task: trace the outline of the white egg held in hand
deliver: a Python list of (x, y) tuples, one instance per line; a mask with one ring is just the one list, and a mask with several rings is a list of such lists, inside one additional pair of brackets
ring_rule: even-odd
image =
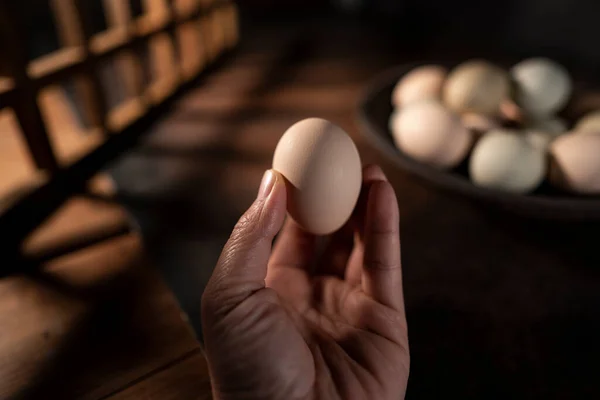
[(551, 161), (551, 165), (549, 177), (551, 182), (555, 185), (578, 193), (591, 194), (595, 194), (600, 193), (600, 134), (577, 134), (572, 134), (564, 135), (554, 141), (550, 147)]
[(443, 96), (444, 102), (450, 109), (459, 113), (464, 113), (469, 112), (493, 116), (498, 114), (502, 103), (509, 97), (510, 85), (508, 74), (500, 68), (486, 61), (475, 60), (463, 63), (452, 70), (447, 79), (443, 91)]
[(362, 182), (362, 166), (357, 148), (346, 132), (329, 121), (317, 118), (311, 118), (296, 123), (284, 133), (275, 150), (273, 168), (286, 178), (288, 213), (306, 231), (319, 235), (329, 234), (341, 228), (350, 218), (358, 199)]
[(585, 115), (584, 117), (580, 119), (576, 125), (574, 130), (579, 133), (600, 133), (600, 110)]
[(414, 102), (430, 99), (440, 100), (442, 88), (447, 75), (447, 70), (441, 66), (431, 65), (427, 65), (413, 69), (399, 80), (392, 94), (392, 104), (396, 107), (402, 107)]
[(440, 103), (436, 101), (425, 101), (414, 103), (399, 110), (397, 114), (392, 121), (393, 125), (392, 130), (395, 142), (399, 149), (410, 156), (422, 162), (441, 168), (450, 168), (456, 166), (465, 158), (472, 144), (472, 135), (463, 125), (459, 117), (447, 109)]
[(514, 95), (516, 103), (520, 106), (528, 113), (535, 115), (548, 115), (560, 111), (567, 103), (570, 97), (572, 90), (572, 84), (571, 79), (566, 69), (560, 65), (548, 59), (542, 58), (533, 58), (521, 62), (514, 66), (511, 71), (511, 75), (515, 85)]
[(508, 130), (493, 130), (480, 139), (475, 147), (471, 156), (469, 168), (472, 181), (477, 185), (484, 187), (519, 193), (529, 192), (537, 188), (544, 178), (546, 171), (546, 157), (544, 151), (534, 146), (523, 136)]

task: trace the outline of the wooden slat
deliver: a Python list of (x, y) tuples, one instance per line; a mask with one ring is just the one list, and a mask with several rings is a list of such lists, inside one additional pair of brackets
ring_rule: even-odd
[(82, 21), (80, 20), (78, 11), (74, 0), (50, 0), (50, 7), (53, 12), (60, 41), (64, 46), (84, 46), (86, 41), (83, 29)]
[(201, 38), (201, 27), (199, 21), (192, 21), (181, 25), (176, 32), (181, 73), (184, 80), (189, 80), (199, 73), (205, 62), (205, 46)]
[(131, 11), (129, 7), (129, 1), (117, 0), (103, 0), (104, 7), (105, 13), (107, 20), (109, 26), (114, 27), (116, 26), (123, 27), (129, 26), (131, 19)]
[(9, 64), (17, 88), (16, 101), (14, 107), (29, 148), (30, 153), (38, 168), (52, 172), (58, 170), (58, 164), (48, 137), (37, 102), (37, 91), (27, 74), (27, 58), (24, 52), (25, 46), (22, 40), (25, 36), (20, 30), (19, 23), (9, 16), (16, 15), (12, 9), (15, 5), (5, 2), (0, 2), (0, 37), (4, 42), (7, 54), (6, 60)]
[[(36, 59), (29, 63), (27, 70), (32, 79), (39, 79), (53, 74), (53, 83), (57, 83), (56, 80), (57, 77), (64, 78), (68, 76), (72, 70), (79, 70), (85, 60), (85, 52), (84, 47), (66, 47), (48, 54)], [(62, 75), (58, 74), (62, 71)]]
[(189, 16), (193, 14), (198, 12), (202, 5), (200, 0), (173, 0), (173, 4), (177, 18), (178, 19), (184, 19)]
[(169, 4), (164, 0), (143, 0), (144, 15), (135, 21), (136, 31), (137, 35), (141, 35), (162, 30), (168, 26), (172, 20), (171, 10)]
[[(141, 79), (142, 73), (139, 61), (131, 48), (119, 52), (116, 57), (117, 69), (122, 76), (127, 94), (129, 98), (140, 96), (143, 91)], [(110, 29), (116, 28), (121, 30), (130, 43), (129, 39), (134, 36), (134, 25), (132, 19), (131, 11), (129, 7), (129, 3), (121, 0), (104, 0), (104, 7)]]
[(229, 3), (223, 6), (222, 5), (223, 19), (223, 23), (225, 35), (225, 40), (227, 48), (233, 48), (239, 41), (239, 13), (237, 5), (234, 3)]
[(119, 132), (131, 125), (143, 115), (146, 110), (146, 107), (144, 103), (141, 99), (136, 97), (128, 100), (124, 103), (116, 107), (109, 112), (107, 126), (110, 132), (113, 133)]
[(139, 59), (133, 50), (124, 50), (115, 56), (115, 61), (117, 64), (117, 70), (120, 74), (123, 80), (125, 87), (125, 91), (128, 98), (137, 98), (141, 96), (144, 90), (143, 85), (143, 70)]
[[(51, 0), (51, 4), (57, 24), (60, 39), (63, 46), (83, 48), (84, 54), (84, 60), (89, 61), (89, 32), (85, 28), (86, 21), (84, 19), (87, 14), (84, 11), (85, 7), (89, 7), (89, 1), (81, 0)], [(90, 125), (104, 129), (104, 123), (106, 112), (104, 105), (104, 95), (103, 90), (97, 75), (93, 68), (92, 63), (87, 62), (82, 74), (76, 75), (74, 78), (75, 89), (77, 94), (77, 99), (82, 105), (85, 119)]]
[[(134, 37), (131, 36), (131, 24), (127, 24), (119, 26), (111, 26), (106, 31), (95, 34), (89, 41), (89, 47), (91, 52), (97, 61), (89, 61), (93, 63), (112, 57), (116, 54), (125, 50), (129, 51), (145, 42), (151, 37), (159, 33), (173, 30), (182, 23), (198, 20), (204, 13), (211, 12), (201, 9), (197, 9), (196, 11), (179, 19), (179, 21), (171, 21), (167, 24), (150, 31), (141, 33)], [(85, 67), (83, 61), (66, 65), (64, 69), (51, 68), (41, 71), (39, 76), (36, 76), (34, 83), (39, 88), (78, 73), (81, 73)], [(212, 28), (203, 24), (206, 17), (202, 17), (204, 36), (210, 35)], [(213, 58), (217, 55), (216, 51), (212, 51)]]
[(149, 63), (152, 70), (153, 81), (147, 91), (147, 95), (150, 101), (154, 104), (158, 104), (168, 96), (174, 92), (178, 85), (179, 81), (179, 73), (173, 42), (169, 34), (163, 33), (151, 38), (148, 44), (150, 55)]
[(98, 55), (105, 54), (109, 54), (112, 52), (120, 50), (129, 43), (127, 29), (123, 27), (115, 27), (99, 33), (93, 36), (90, 41), (90, 48), (93, 53)]
[(5, 77), (0, 77), (0, 109), (10, 106), (13, 102), (15, 91), (15, 86), (14, 79), (9, 78)]

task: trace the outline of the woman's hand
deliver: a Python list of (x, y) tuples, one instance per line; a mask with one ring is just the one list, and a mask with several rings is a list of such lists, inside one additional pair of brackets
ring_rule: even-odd
[(272, 251), (272, 241), (284, 224), (286, 212), (286, 194), (284, 178), (272, 170), (266, 173), (256, 201), (239, 221), (224, 249), (203, 297), (202, 307), (203, 329), (215, 399), (400, 399), (404, 397), (409, 371), (409, 355), (400, 259), (399, 218), (396, 195), (378, 166), (365, 167), (361, 198), (351, 221), (332, 237), (321, 252), (317, 255), (317, 238), (305, 232), (288, 218)]

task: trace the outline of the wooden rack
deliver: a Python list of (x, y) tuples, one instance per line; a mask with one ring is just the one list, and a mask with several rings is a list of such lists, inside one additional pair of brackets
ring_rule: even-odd
[[(238, 40), (237, 7), (229, 1), (195, 0), (141, 0), (143, 11), (141, 16), (133, 18), (129, 0), (101, 0), (108, 29), (99, 33), (90, 32), (87, 16), (91, 15), (90, 0), (48, 0), (53, 16), (61, 46), (58, 50), (29, 62), (25, 49), (23, 21), (18, 20), (14, 0), (0, 0), (0, 40), (3, 45), (3, 57), (10, 73), (0, 79), (0, 109), (9, 108), (13, 110), (30, 157), (38, 171), (43, 171), (45, 178), (42, 184), (35, 187), (9, 206), (0, 209), (0, 248), (14, 250), (20, 241), (72, 193), (77, 190), (117, 152), (122, 151), (131, 140), (122, 136), (134, 136), (151, 125), (156, 116), (179, 91), (205, 71), (224, 53), (236, 45)], [(95, 147), (76, 157), (64, 161), (58, 158), (38, 100), (43, 89), (51, 85), (59, 84), (67, 79), (73, 79), (76, 98), (85, 119), (102, 137)], [(99, 66), (107, 62), (114, 62), (127, 99), (112, 108), (107, 106), (107, 94), (99, 75)], [(142, 62), (139, 49), (145, 46), (150, 55), (154, 79), (148, 82), (143, 79)]]

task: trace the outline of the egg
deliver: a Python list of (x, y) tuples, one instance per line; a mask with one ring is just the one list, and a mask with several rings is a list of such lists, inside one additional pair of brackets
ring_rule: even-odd
[(500, 127), (495, 119), (485, 115), (473, 113), (466, 113), (461, 116), (462, 123), (465, 127), (471, 131), (477, 134), (481, 134), (493, 129)]
[(586, 194), (600, 194), (600, 134), (588, 134), (584, 135), (576, 134), (569, 134), (562, 136), (554, 141), (550, 147), (551, 163), (549, 178), (550, 182), (556, 186), (570, 190), (574, 192)]
[(561, 134), (556, 134), (550, 133), (546, 131), (534, 130), (525, 130), (524, 134), (526, 138), (531, 144), (537, 148), (545, 151), (550, 145), (557, 137), (561, 136)]
[(397, 109), (393, 111), (388, 121), (388, 127), (390, 131), (391, 132), (395, 131), (394, 130), (395, 121), (400, 113), (399, 109)]
[(501, 103), (509, 96), (510, 86), (508, 74), (500, 68), (485, 61), (473, 60), (462, 64), (452, 70), (447, 79), (443, 89), (443, 98), (446, 105), (451, 109), (459, 113), (472, 112), (492, 116), (498, 114)]
[(435, 65), (426, 65), (414, 69), (401, 78), (394, 89), (392, 96), (392, 104), (397, 107), (404, 106), (417, 101), (429, 99), (439, 99), (441, 95), (441, 90), (447, 75), (447, 70), (443, 67)]
[(566, 121), (558, 117), (549, 117), (547, 118), (534, 118), (526, 120), (525, 126), (529, 129), (545, 132), (556, 136), (565, 133), (568, 129)]
[(273, 169), (281, 173), (286, 180), (288, 197), (287, 201), (288, 213), (304, 230), (317, 235), (323, 235), (331, 233), (342, 227), (349, 219), (357, 202), (362, 182), (362, 169), (359, 154), (353, 141), (343, 129), (324, 119), (312, 118), (300, 121), (289, 128), (282, 136), (275, 150), (273, 162)]
[(422, 162), (441, 168), (450, 168), (456, 166), (465, 158), (472, 144), (472, 135), (462, 124), (458, 116), (445, 108), (442, 104), (436, 101), (422, 101), (400, 109), (393, 121), (392, 131), (395, 142), (399, 149), (410, 156)]
[(588, 132), (593, 133), (600, 132), (600, 110), (589, 113), (578, 121), (576, 125), (574, 130), (580, 133)]
[(485, 134), (474, 147), (470, 160), (469, 170), (472, 181), (479, 186), (517, 193), (525, 193), (534, 190), (542, 181), (546, 172), (546, 157), (544, 151), (532, 145), (525, 136), (509, 130), (498, 129)]
[(511, 76), (515, 84), (514, 93), (515, 101), (528, 113), (536, 115), (546, 115), (554, 113), (560, 110), (565, 106), (569, 99), (572, 91), (572, 83), (569, 75), (565, 68), (551, 60), (543, 58), (533, 58), (520, 62), (511, 69)]
[(548, 117), (550, 118), (532, 119), (526, 120), (524, 133), (528, 140), (535, 146), (541, 149), (546, 150), (551, 143), (558, 137), (567, 132), (567, 124), (563, 119), (556, 117)]

